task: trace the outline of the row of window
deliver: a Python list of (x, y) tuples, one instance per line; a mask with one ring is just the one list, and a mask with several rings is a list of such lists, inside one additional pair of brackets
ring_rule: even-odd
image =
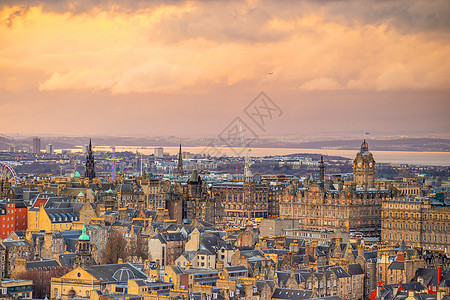
[[(397, 241), (397, 236), (400, 240), (404, 239), (406, 241), (419, 241), (418, 235), (408, 234), (401, 234), (401, 233), (397, 235), (396, 233), (394, 234), (390, 233), (388, 234), (384, 233), (383, 236), (385, 240), (388, 236), (391, 240), (393, 236), (395, 241), (396, 239)], [(444, 243), (442, 242), (448, 243), (448, 237), (446, 236), (438, 236), (440, 237), (434, 236), (428, 236), (428, 242), (435, 242)], [(427, 242), (427, 236), (423, 236), (423, 242)]]
[[(10, 225), (8, 224), (6, 224), (6, 228), (10, 228)], [(19, 224), (20, 223), (16, 222), (16, 226), (19, 226)], [(2, 227), (5, 228), (5, 224), (4, 223)], [(11, 223), (11, 228), (13, 228), (14, 227)], [(25, 222), (23, 222), (23, 225), (25, 225)]]
[[(395, 229), (415, 230), (419, 230), (419, 225), (409, 224), (411, 225), (400, 223), (401, 224), (394, 223), (390, 223), (384, 222), (384, 228)], [(438, 231), (447, 232), (448, 230), (448, 226), (439, 225), (441, 226), (435, 225), (433, 226), (424, 224), (423, 226), (423, 230)]]
[[(409, 213), (402, 214), (404, 213), (394, 213), (390, 212), (389, 215), (391, 217), (398, 217), (403, 218), (404, 215), (406, 218), (411, 217), (409, 218), (414, 218), (414, 217), (418, 218), (420, 217), (419, 213), (413, 214), (414, 213), (407, 214)], [(436, 215), (428, 214), (430, 215), (424, 214), (423, 215), (423, 219), (427, 219), (427, 215), (429, 219), (433, 219), (438, 220), (436, 219), (445, 220), (443, 219), (448, 220), (448, 215), (444, 215), (446, 216), (439, 214), (441, 215), (434, 214)], [(387, 212), (384, 212), (384, 217), (387, 217)]]

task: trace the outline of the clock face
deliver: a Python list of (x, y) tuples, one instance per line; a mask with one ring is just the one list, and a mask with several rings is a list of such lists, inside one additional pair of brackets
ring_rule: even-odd
[(369, 166), (371, 169), (373, 165), (370, 161)]
[(361, 167), (362, 165), (362, 163), (360, 162), (358, 162), (358, 167)]

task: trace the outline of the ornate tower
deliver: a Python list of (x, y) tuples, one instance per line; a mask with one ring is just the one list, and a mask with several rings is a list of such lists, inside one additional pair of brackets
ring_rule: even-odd
[(92, 257), (92, 245), (91, 245), (89, 236), (86, 233), (86, 227), (84, 226), (82, 230), (82, 234), (79, 236), (78, 241), (76, 248), (76, 255), (74, 259), (74, 267), (80, 267), (84, 269), (89, 269), (95, 262)]
[(88, 153), (86, 157), (85, 174), (85, 177), (87, 177), (91, 180), (96, 177), (95, 172), (94, 156), (92, 152), (92, 150), (91, 139), (90, 139), (88, 151)]
[(180, 144), (179, 152), (178, 156), (177, 173), (177, 174), (182, 175), (183, 173), (183, 166), (182, 157), (181, 142)]
[(319, 168), (320, 172), (319, 178), (321, 182), (324, 182), (324, 172), (325, 168), (322, 154), (321, 156), (321, 159), (319, 164)]
[(369, 152), (368, 145), (365, 138), (361, 146), (360, 152), (358, 152), (355, 159), (353, 163), (353, 175), (354, 181), (358, 187), (371, 188), (375, 188), (374, 182), (374, 178), (376, 170), (375, 163), (372, 153)]

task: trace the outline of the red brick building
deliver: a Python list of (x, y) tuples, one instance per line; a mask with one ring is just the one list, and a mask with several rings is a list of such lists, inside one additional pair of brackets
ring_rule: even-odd
[(12, 231), (21, 230), (27, 230), (27, 208), (23, 202), (24, 201), (11, 200), (7, 200), (0, 203), (0, 235), (1, 239), (6, 238)]

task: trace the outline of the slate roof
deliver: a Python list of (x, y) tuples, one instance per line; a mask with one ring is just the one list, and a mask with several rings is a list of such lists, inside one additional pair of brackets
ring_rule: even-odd
[(158, 239), (164, 244), (170, 241), (182, 241), (186, 240), (186, 238), (182, 233), (178, 232), (174, 233), (172, 232), (164, 232), (158, 234), (151, 238), (153, 238)]
[(3, 240), (3, 246), (7, 248), (10, 247), (28, 246), (30, 245), (25, 241), (21, 240), (10, 240), (12, 241)]
[(396, 261), (398, 260), (394, 261), (389, 265), (388, 269), (397, 270), (404, 270), (405, 268), (405, 266), (404, 261)]
[(73, 265), (73, 261), (76, 255), (76, 253), (64, 253), (59, 255), (59, 261), (62, 267), (63, 266), (71, 266)]
[[(416, 272), (415, 277), (416, 280), (419, 277), (421, 277), (425, 286), (435, 286), (439, 285), (439, 283), (437, 279), (437, 269), (436, 269), (419, 268)], [(441, 281), (447, 279), (446, 276), (448, 276), (450, 271), (446, 270), (442, 275)]]
[(208, 251), (209, 253), (213, 254), (217, 253), (215, 249), (222, 249), (220, 248), (229, 249), (233, 249), (233, 246), (220, 238), (217, 234), (211, 233), (205, 233), (200, 236), (199, 244), (200, 242), (200, 249), (203, 249)]
[(26, 264), (26, 270), (44, 269), (45, 270), (56, 268), (60, 267), (60, 266), (55, 260), (45, 259), (44, 260), (34, 261), (27, 261)]
[(182, 254), (183, 258), (184, 256), (188, 262), (192, 262), (193, 260), (196, 256), (197, 255), (197, 251), (193, 251), (185, 250)]
[(19, 238), (23, 238), (24, 239), (26, 235), (26, 230), (17, 230), (10, 233), (15, 233)]
[(350, 276), (342, 267), (338, 266), (334, 267), (331, 267), (326, 270), (329, 271), (330, 271), (335, 273), (338, 278), (350, 277)]
[(124, 192), (128, 193), (132, 193), (134, 192), (132, 184), (120, 184), (116, 187), (116, 191), (119, 192), (125, 193)]
[(247, 272), (247, 268), (244, 266), (238, 265), (240, 266), (235, 266), (225, 267), (226, 270), (230, 273)]
[(312, 291), (307, 290), (291, 289), (277, 288), (274, 292), (271, 299), (310, 299), (311, 295), (312, 295)]
[(275, 285), (275, 282), (272, 280), (258, 280), (257, 283), (257, 287), (258, 291), (262, 290), (262, 289), (264, 286), (264, 284), (268, 284), (269, 285), (271, 289), (273, 289)]
[(357, 275), (364, 274), (364, 272), (361, 267), (359, 263), (352, 263), (354, 264), (349, 264), (349, 274), (352, 275)]
[(146, 279), (147, 275), (130, 263), (123, 263), (119, 264), (95, 265), (90, 268), (92, 269), (87, 269), (86, 271), (96, 278), (101, 280), (103, 283), (110, 282), (126, 282), (130, 279)]

